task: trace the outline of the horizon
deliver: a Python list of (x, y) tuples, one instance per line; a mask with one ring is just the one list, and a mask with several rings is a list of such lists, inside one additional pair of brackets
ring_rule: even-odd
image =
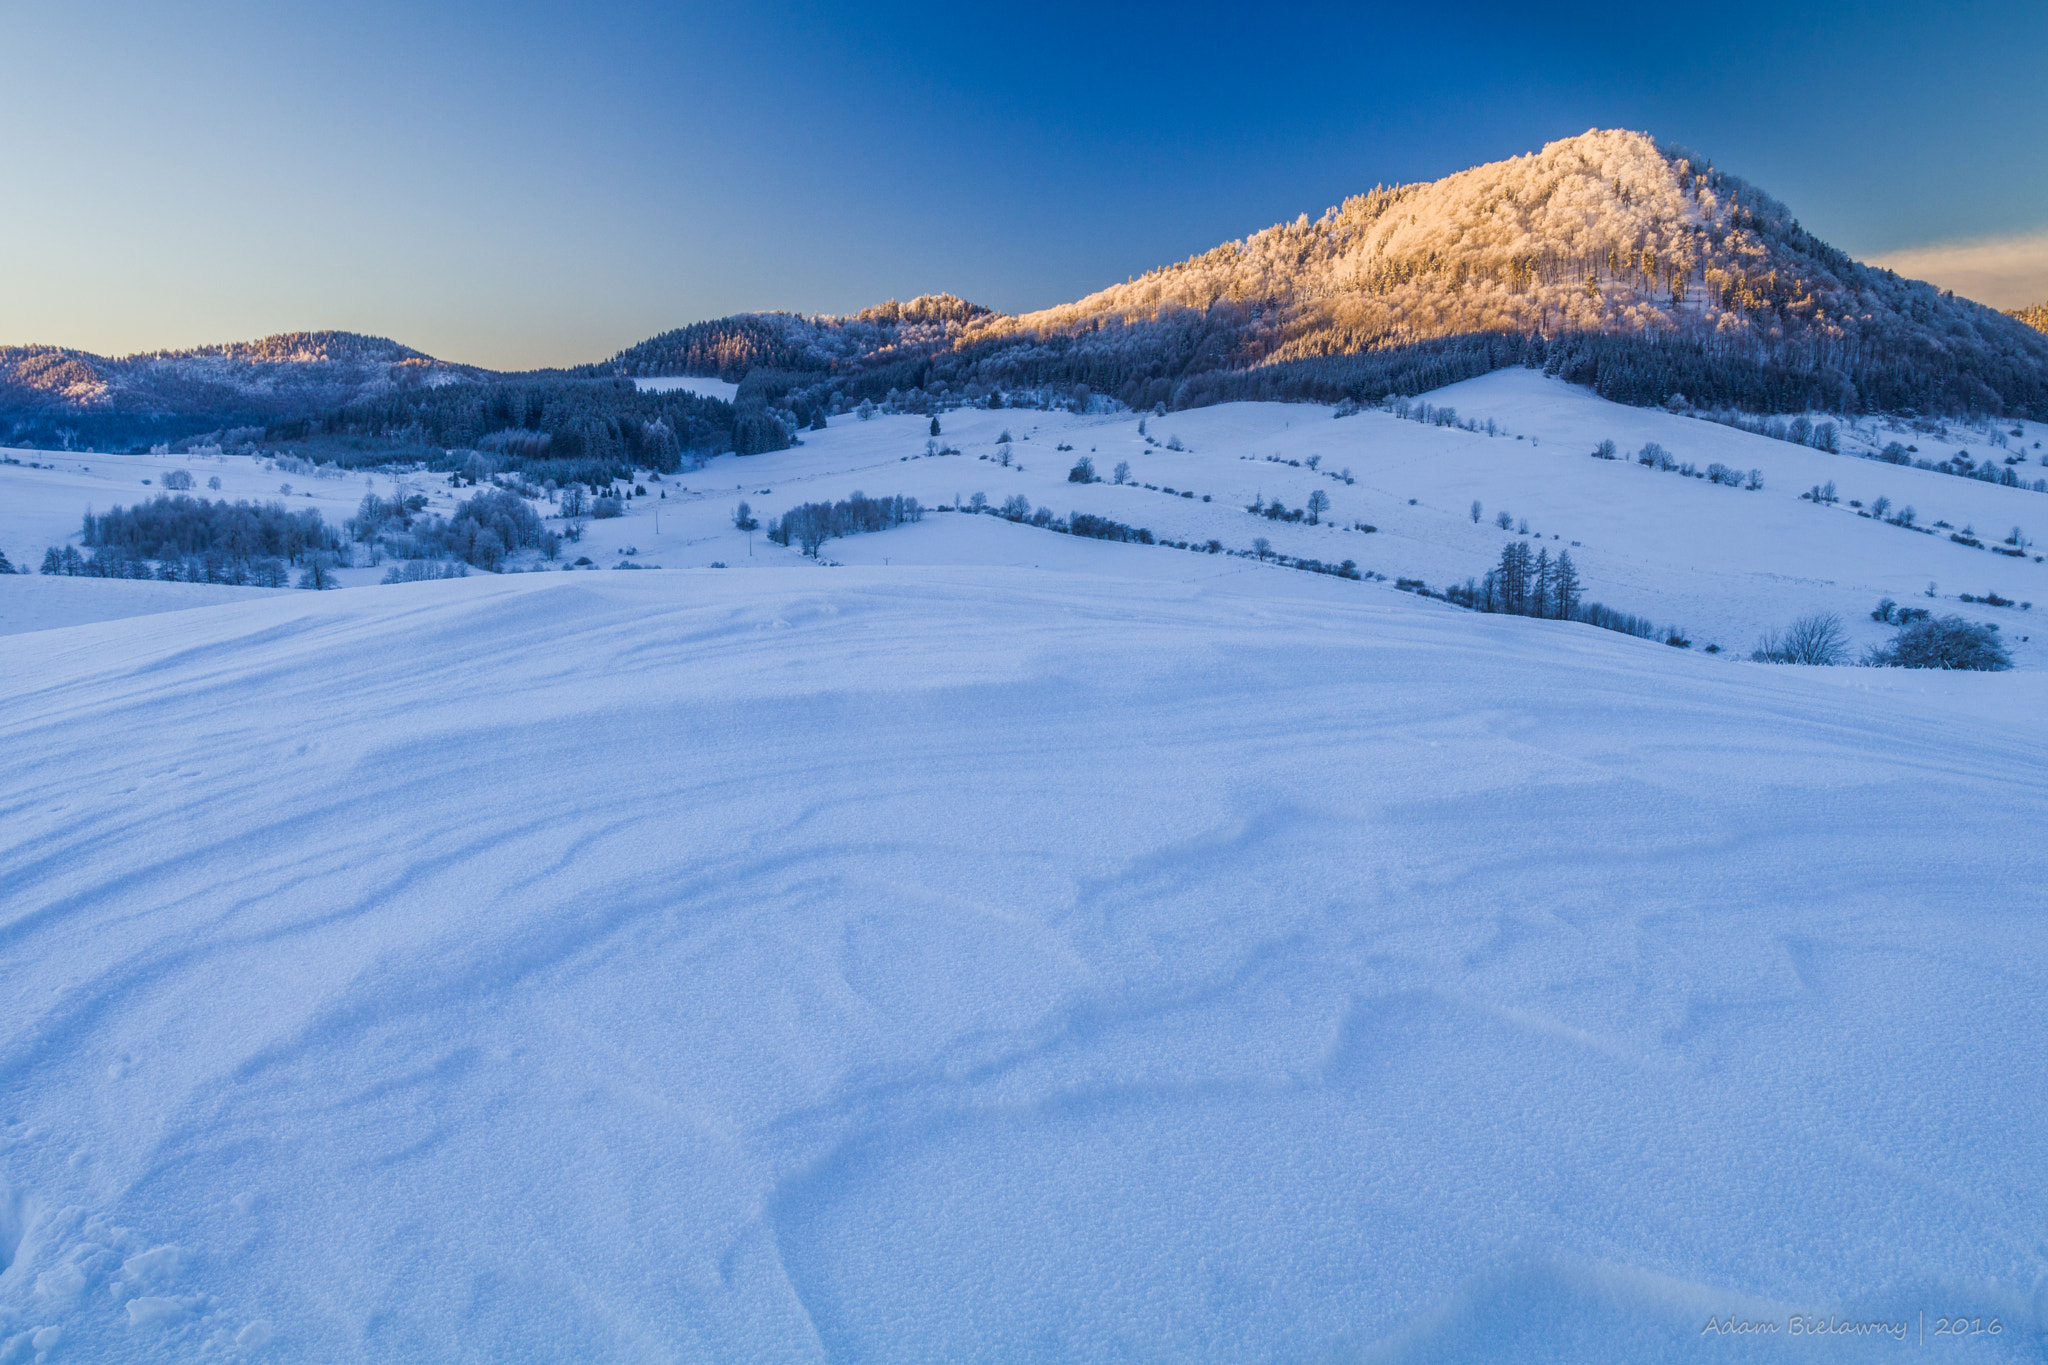
[[(125, 25), (24, 11), (0, 19), (0, 64), (23, 138), (13, 158), (36, 208), (0, 226), (0, 250), (23, 264), (0, 284), (1, 345), (45, 345), (115, 357), (330, 329), (383, 337), (448, 362), (512, 371), (595, 363), (666, 329), (740, 312), (848, 313), (889, 299), (948, 292), (1010, 314), (1058, 304), (1379, 185), (1433, 180), (1597, 127), (1630, 127), (1692, 149), (1782, 201), (1817, 235), (1853, 255), (2005, 310), (2048, 299), (2048, 170), (2008, 155), (2048, 132), (2048, 113), (1984, 70), (1982, 53), (2048, 38), (2048, 13), (2012, 4), (1982, 7), (1960, 21), (1895, 7), (1739, 8), (1728, 20), (1774, 57), (1735, 67), (1676, 18), (1652, 17), (1619, 34), (1564, 5), (1533, 15), (1488, 3), (1439, 19), (1381, 8), (1311, 15), (1328, 40), (1306, 51), (1288, 35), (1248, 33), (1213, 11), (1056, 11), (1032, 34), (915, 5), (855, 14), (794, 4), (734, 16), (631, 5), (597, 18), (546, 4), (509, 16), (458, 4), (422, 16), (382, 3), (342, 21), (223, 2), (192, 18), (124, 5)], [(232, 69), (236, 82), (207, 89), (189, 71)], [(288, 70), (292, 95), (279, 95), (262, 73)]]

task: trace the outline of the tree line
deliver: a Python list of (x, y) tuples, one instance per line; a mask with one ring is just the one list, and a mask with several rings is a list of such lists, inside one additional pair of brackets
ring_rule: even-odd
[(795, 542), (806, 556), (816, 557), (820, 547), (829, 539), (881, 531), (891, 527), (923, 520), (924, 510), (916, 498), (901, 495), (872, 499), (857, 491), (848, 499), (837, 502), (805, 503), (770, 521), (766, 531), (769, 540), (786, 547)]

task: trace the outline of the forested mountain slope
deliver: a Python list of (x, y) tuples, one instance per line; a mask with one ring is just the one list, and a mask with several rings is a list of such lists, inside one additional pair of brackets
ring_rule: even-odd
[(79, 444), (118, 443), (184, 434), (201, 426), (261, 425), (272, 418), (318, 411), (388, 393), (489, 376), (486, 370), (444, 362), (387, 339), (329, 331), (277, 335), (253, 342), (141, 354), (113, 359), (78, 350), (47, 346), (0, 347), (0, 437), (14, 444), (63, 444), (66, 433)]
[(1784, 206), (1738, 179), (1636, 132), (1595, 131), (1429, 183), (1372, 190), (1310, 219), (1306, 215), (1062, 306), (1014, 317), (976, 309), (949, 298), (903, 306), (917, 326), (865, 314), (843, 319), (758, 314), (696, 325), (619, 354), (613, 373), (716, 373), (733, 380), (758, 367), (806, 375), (796, 399), (883, 397), (888, 389), (1061, 387), (1107, 393), (1134, 406), (1192, 406), (1230, 398), (1371, 398), (1426, 390), (1507, 364), (1534, 363), (1624, 402), (1662, 402), (1676, 392), (1701, 405), (1766, 411), (1908, 409), (2048, 415), (2048, 340), (1994, 310), (1856, 261), (1804, 231)]
[(2010, 315), (2023, 323), (2037, 330), (2048, 333), (2048, 301), (2028, 308), (2014, 310)]

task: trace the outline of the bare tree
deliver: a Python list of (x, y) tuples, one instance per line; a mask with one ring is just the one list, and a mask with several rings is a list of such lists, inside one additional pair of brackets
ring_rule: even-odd
[(1781, 633), (1769, 633), (1762, 637), (1751, 656), (1752, 661), (1823, 666), (1839, 665), (1846, 658), (1848, 642), (1840, 616), (1828, 611), (1801, 618)]

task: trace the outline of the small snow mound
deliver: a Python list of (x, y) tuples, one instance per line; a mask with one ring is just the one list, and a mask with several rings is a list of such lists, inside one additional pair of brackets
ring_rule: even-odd
[(123, 1271), (129, 1278), (144, 1282), (154, 1282), (176, 1278), (181, 1268), (182, 1254), (176, 1245), (162, 1245), (128, 1258), (123, 1264)]
[(130, 1326), (147, 1327), (161, 1327), (181, 1320), (189, 1315), (189, 1310), (176, 1299), (156, 1296), (144, 1296), (130, 1300), (125, 1306)]

